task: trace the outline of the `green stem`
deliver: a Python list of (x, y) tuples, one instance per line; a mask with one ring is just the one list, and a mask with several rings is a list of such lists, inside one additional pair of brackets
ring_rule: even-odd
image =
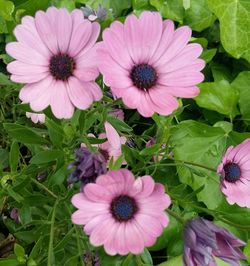
[(186, 221), (180, 216), (176, 213), (169, 209), (166, 209), (167, 213), (174, 218), (179, 222), (182, 224), (185, 224)]
[(32, 182), (38, 186), (40, 188), (44, 190), (49, 194), (56, 199), (58, 199), (58, 196), (54, 194), (54, 193), (41, 183), (34, 179), (31, 179), (31, 183)]
[(59, 200), (57, 199), (54, 206), (51, 219), (50, 236), (49, 244), (48, 255), (48, 261), (47, 265), (50, 266), (54, 265), (54, 257), (53, 250), (54, 234), (54, 228), (56, 212), (56, 209), (59, 202)]
[(136, 260), (137, 266), (142, 266), (143, 264), (142, 259), (141, 261), (141, 256), (140, 255), (136, 255)]
[(182, 164), (190, 165), (195, 166), (206, 169), (207, 170), (217, 173), (217, 170), (213, 168), (211, 168), (207, 166), (196, 163), (184, 161), (171, 159), (172, 160), (173, 160)]

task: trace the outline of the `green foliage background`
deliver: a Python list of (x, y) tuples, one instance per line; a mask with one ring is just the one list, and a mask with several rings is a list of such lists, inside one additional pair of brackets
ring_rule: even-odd
[[(134, 139), (136, 147), (123, 146), (123, 155), (135, 175), (150, 174), (158, 181), (166, 185), (166, 189), (172, 199), (171, 210), (184, 219), (190, 219), (198, 215), (214, 220), (214, 222), (227, 229), (248, 243), (244, 250), (248, 260), (241, 265), (250, 265), (250, 209), (228, 205), (219, 188), (219, 176), (197, 165), (204, 165), (211, 168), (216, 168), (225, 149), (230, 145), (235, 145), (249, 137), (250, 111), (250, 0), (68, 0), (0, 0), (0, 174), (0, 213), (1, 217), (0, 250), (7, 245), (13, 246), (13, 237), (16, 243), (8, 258), (0, 258), (0, 266), (29, 265), (27, 266), (59, 265), (72, 266), (85, 264), (81, 258), (85, 251), (94, 251), (101, 259), (101, 265), (116, 266), (150, 265), (175, 266), (181, 265), (183, 225), (171, 215), (169, 225), (153, 247), (145, 250), (141, 256), (111, 257), (105, 254), (102, 248), (92, 248), (81, 228), (71, 223), (70, 216), (74, 210), (70, 203), (70, 197), (79, 190), (79, 183), (68, 189), (66, 180), (69, 174), (68, 165), (74, 161), (74, 150), (83, 142), (89, 145), (96, 141), (86, 137), (89, 132), (97, 134), (103, 131), (103, 123), (107, 120), (123, 135)], [(94, 9), (100, 4), (109, 10), (106, 20), (101, 23), (103, 30), (115, 19), (124, 20), (126, 15), (132, 12), (139, 14), (144, 10), (155, 10), (160, 12), (163, 17), (174, 20), (177, 26), (188, 25), (193, 29), (192, 42), (199, 42), (204, 48), (202, 57), (207, 63), (204, 72), (206, 79), (200, 86), (201, 92), (195, 99), (182, 101), (179, 110), (169, 117), (154, 115), (152, 119), (143, 119), (134, 110), (125, 110), (125, 123), (108, 116), (108, 112), (114, 106), (124, 107), (119, 100), (115, 102), (105, 94), (101, 102), (94, 104), (91, 109), (84, 111), (77, 110), (71, 120), (60, 121), (54, 118), (49, 109), (45, 111), (47, 117), (45, 125), (35, 125), (25, 117), (25, 111), (30, 111), (29, 106), (21, 104), (18, 99), (19, 85), (12, 83), (6, 70), (6, 64), (12, 60), (5, 52), (5, 44), (15, 39), (12, 32), (24, 15), (34, 15), (37, 10), (53, 5), (71, 10), (87, 5)], [(10, 218), (10, 212), (13, 207), (19, 209), (21, 222), (17, 223)], [(156, 137), (156, 144), (149, 148), (145, 148), (145, 143), (152, 137)], [(152, 156), (159, 153), (163, 156), (163, 160), (152, 162)], [(42, 174), (48, 175), (43, 182), (38, 182), (37, 177)], [(109, 167), (118, 170), (122, 160)], [(218, 265), (227, 265), (218, 260)], [(97, 81), (103, 86), (101, 78)]]

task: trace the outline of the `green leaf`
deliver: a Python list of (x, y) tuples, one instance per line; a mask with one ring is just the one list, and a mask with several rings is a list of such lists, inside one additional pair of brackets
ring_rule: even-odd
[(157, 266), (179, 266), (183, 265), (182, 258), (182, 256), (177, 256), (179, 257), (172, 258), (167, 261), (160, 264)]
[(47, 9), (49, 2), (49, 0), (38, 0), (40, 1), (34, 0), (15, 0), (16, 10), (21, 9), (25, 10), (25, 13), (30, 15), (34, 15), (36, 11), (40, 10), (44, 10)]
[(18, 260), (23, 259), (25, 260), (25, 252), (24, 248), (20, 245), (16, 243), (15, 242), (14, 248), (14, 252), (18, 259)]
[(52, 120), (48, 118), (47, 117), (45, 123), (48, 129), (48, 131), (50, 138), (52, 142), (56, 147), (60, 147), (62, 146), (63, 138), (64, 136), (62, 126), (58, 124)]
[[(171, 144), (174, 146), (174, 158), (177, 160), (189, 162), (198, 164), (215, 169), (216, 169), (220, 162), (222, 154), (223, 154), (226, 147), (226, 143), (227, 139), (224, 131), (222, 128), (209, 126), (208, 125), (190, 120), (182, 122), (172, 130)], [(222, 195), (220, 190), (219, 177), (215, 172), (199, 167), (192, 166), (188, 164), (179, 165), (177, 169), (179, 177), (182, 183), (189, 185), (195, 191), (204, 185), (204, 189), (197, 194), (198, 200), (203, 202), (210, 209), (214, 209), (218, 207), (222, 199)]]
[(4, 0), (0, 0), (0, 16), (2, 16), (5, 20), (9, 21), (13, 20), (12, 15), (13, 12), (15, 7), (13, 3), (14, 2)]
[(63, 155), (62, 151), (58, 150), (46, 150), (48, 151), (44, 151), (37, 153), (35, 156), (34, 155), (30, 161), (31, 164), (42, 164), (57, 160), (57, 159), (62, 157)]
[(113, 11), (114, 12), (114, 16), (116, 17), (120, 16), (123, 10), (128, 9), (131, 7), (131, 0), (122, 0), (124, 1), (118, 0), (110, 0), (110, 7)]
[(227, 81), (223, 80), (224, 81), (209, 83), (203, 83), (199, 85), (200, 90), (200, 94), (195, 98), (196, 103), (201, 107), (211, 110), (213, 110), (225, 115), (232, 117), (236, 116), (235, 115), (238, 96), (237, 92)]
[(250, 62), (250, 1), (242, 0), (208, 0), (209, 7), (215, 14), (218, 18), (220, 22), (220, 31), (221, 41), (223, 46), (227, 52), (236, 58), (244, 58)]
[(0, 259), (0, 266), (18, 266), (23, 265), (15, 258), (3, 258), (5, 259)]
[(141, 10), (148, 6), (149, 4), (149, 0), (134, 0), (132, 1), (133, 9), (136, 10)]
[(161, 144), (155, 144), (149, 147), (147, 147), (142, 150), (141, 150), (139, 154), (142, 155), (154, 155), (160, 150)]
[(209, 9), (208, 6), (207, 0), (191, 0), (190, 3), (190, 8), (186, 8), (185, 14), (184, 23), (189, 25), (192, 29), (199, 32), (211, 26), (214, 22), (216, 18)]
[(12, 123), (4, 123), (3, 125), (5, 130), (6, 130), (10, 137), (11, 137), (19, 142), (27, 144), (40, 144), (40, 145), (44, 144), (48, 144), (48, 141), (36, 133), (31, 129), (25, 126), (20, 125)]
[(19, 159), (19, 147), (18, 143), (14, 141), (11, 146), (9, 156), (9, 164), (11, 168), (11, 171), (14, 172), (17, 170), (18, 163)]
[(239, 103), (240, 111), (243, 117), (243, 119), (250, 120), (250, 110), (249, 106), (250, 100), (250, 93), (249, 89), (250, 81), (250, 71), (244, 71), (246, 72), (241, 72), (232, 83), (232, 86), (238, 90), (239, 94)]
[(215, 55), (217, 51), (217, 50), (215, 47), (214, 49), (210, 49), (204, 50), (201, 56), (201, 58), (205, 60), (206, 63), (210, 62), (213, 58)]
[(131, 127), (121, 120), (116, 118), (112, 116), (108, 116), (107, 119), (107, 121), (115, 127), (118, 131), (125, 132), (130, 132), (134, 130)]
[[(2, 16), (0, 16), (0, 34), (7, 33), (8, 33), (7, 25), (6, 22)], [(1, 57), (0, 58), (3, 56), (1, 55), (0, 54)]]
[(172, 19), (181, 23), (183, 23), (184, 12), (183, 1), (181, 0), (167, 0), (169, 1), (163, 0), (150, 0), (150, 4), (156, 8), (161, 14), (164, 18)]
[[(9, 80), (8, 76), (3, 74), (4, 73), (0, 73), (0, 85), (3, 85), (10, 86), (15, 84), (13, 83)], [(1, 24), (1, 21), (0, 19), (0, 23)], [(1, 30), (0, 30), (0, 34), (1, 32)], [(1, 29), (1, 26), (1, 25), (0, 26)]]

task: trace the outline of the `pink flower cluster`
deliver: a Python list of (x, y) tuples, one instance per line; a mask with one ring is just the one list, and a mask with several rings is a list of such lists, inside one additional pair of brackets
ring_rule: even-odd
[(188, 44), (191, 37), (191, 30), (187, 25), (174, 30), (174, 23), (170, 20), (163, 21), (159, 13), (146, 11), (141, 14), (139, 18), (134, 15), (129, 15), (123, 24), (117, 21), (113, 22), (103, 33), (101, 42), (96, 43), (100, 32), (100, 25), (96, 22), (91, 22), (83, 17), (83, 11), (75, 10), (70, 13), (64, 8), (58, 9), (51, 6), (46, 12), (40, 11), (36, 13), (35, 18), (28, 16), (23, 17), (21, 24), (16, 27), (14, 31), (17, 41), (6, 44), (6, 52), (16, 60), (8, 64), (7, 69), (11, 74), (11, 80), (25, 85), (21, 90), (19, 96), (24, 103), (29, 103), (32, 110), (36, 112), (40, 112), (50, 106), (53, 113), (59, 119), (72, 117), (75, 107), (84, 110), (90, 107), (94, 101), (99, 101), (102, 97), (102, 91), (95, 81), (99, 73), (103, 74), (104, 83), (110, 87), (114, 96), (122, 99), (126, 106), (133, 109), (137, 109), (142, 116), (149, 117), (156, 113), (163, 115), (168, 115), (178, 108), (179, 104), (176, 97), (192, 98), (199, 94), (199, 89), (195, 86), (205, 79), (200, 71), (204, 68), (205, 62), (199, 58), (203, 48), (198, 44)]

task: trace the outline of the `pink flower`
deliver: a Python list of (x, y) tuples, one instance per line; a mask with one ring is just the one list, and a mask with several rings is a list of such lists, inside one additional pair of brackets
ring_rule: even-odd
[(83, 225), (85, 233), (90, 236), (90, 243), (94, 246), (99, 246), (103, 245), (106, 252), (110, 255), (120, 254), (125, 255), (129, 253), (138, 254), (142, 252), (144, 248), (154, 245), (157, 237), (160, 236), (163, 230), (168, 224), (169, 220), (164, 210), (170, 205), (171, 201), (169, 197), (165, 192), (164, 186), (158, 183), (155, 183), (151, 176), (145, 176), (135, 179), (132, 173), (127, 168), (114, 171), (110, 171), (106, 174), (98, 177), (95, 184), (87, 184), (84, 188), (84, 193), (79, 193), (73, 196), (72, 203), (78, 210), (72, 214), (72, 222), (76, 224)]
[(250, 139), (248, 139), (243, 142), (235, 147), (231, 146), (227, 149), (222, 159), (222, 161), (218, 167), (217, 171), (221, 176), (221, 189), (223, 193), (224, 193), (229, 204), (233, 204), (235, 203), (242, 207), (246, 207), (250, 208)]
[(26, 112), (26, 117), (31, 119), (33, 123), (39, 123), (43, 124), (45, 121), (45, 115), (43, 114), (36, 113)]
[[(116, 130), (115, 129), (109, 122), (105, 122), (104, 125), (105, 129), (105, 133), (101, 133), (99, 136), (99, 139), (106, 139), (107, 137), (107, 141), (101, 144), (94, 144), (93, 146), (98, 148), (98, 151), (102, 154), (104, 158), (108, 161), (113, 157), (113, 161), (115, 162), (122, 154), (121, 146), (126, 143), (126, 137), (120, 137)], [(96, 137), (92, 134), (88, 134), (89, 137)], [(82, 147), (86, 147), (86, 145), (82, 143)], [(126, 164), (126, 162), (123, 163)]]
[(97, 50), (100, 59), (99, 66), (100, 71), (103, 75), (105, 84), (111, 87), (112, 93), (118, 97), (121, 97), (124, 103), (130, 108), (137, 109), (139, 113), (145, 117), (151, 117), (154, 113), (158, 113), (162, 115), (168, 115), (178, 108), (178, 102), (175, 97), (193, 98), (199, 94), (199, 89), (195, 86), (205, 78), (201, 72), (205, 64), (203, 60), (197, 58), (202, 52), (202, 47), (198, 44), (187, 44), (191, 36), (191, 30), (187, 25), (174, 30), (174, 23), (170, 20), (163, 21), (159, 13), (146, 11), (140, 15), (139, 19), (134, 15), (129, 15), (126, 19), (124, 25), (120, 22), (116, 21), (111, 24), (110, 28), (106, 29), (103, 34), (103, 41), (98, 46)]
[(109, 113), (109, 115), (114, 117), (122, 121), (124, 121), (124, 113), (122, 109), (118, 108), (113, 108)]
[(21, 89), (19, 97), (25, 103), (29, 103), (33, 111), (40, 112), (50, 105), (53, 113), (58, 118), (71, 118), (74, 111), (74, 107), (81, 109), (86, 109), (95, 101), (101, 100), (102, 92), (98, 85), (94, 81), (99, 73), (96, 65), (97, 59), (95, 44), (99, 34), (100, 28), (99, 24), (95, 22), (93, 23), (83, 18), (83, 13), (79, 10), (74, 10), (71, 14), (65, 9), (57, 9), (51, 6), (46, 12), (40, 11), (36, 13), (35, 18), (28, 16), (22, 17), (22, 24), (17, 26), (14, 31), (17, 41), (7, 44), (6, 51), (17, 60), (8, 64), (7, 68), (11, 74), (11, 80), (15, 82), (27, 84)]

